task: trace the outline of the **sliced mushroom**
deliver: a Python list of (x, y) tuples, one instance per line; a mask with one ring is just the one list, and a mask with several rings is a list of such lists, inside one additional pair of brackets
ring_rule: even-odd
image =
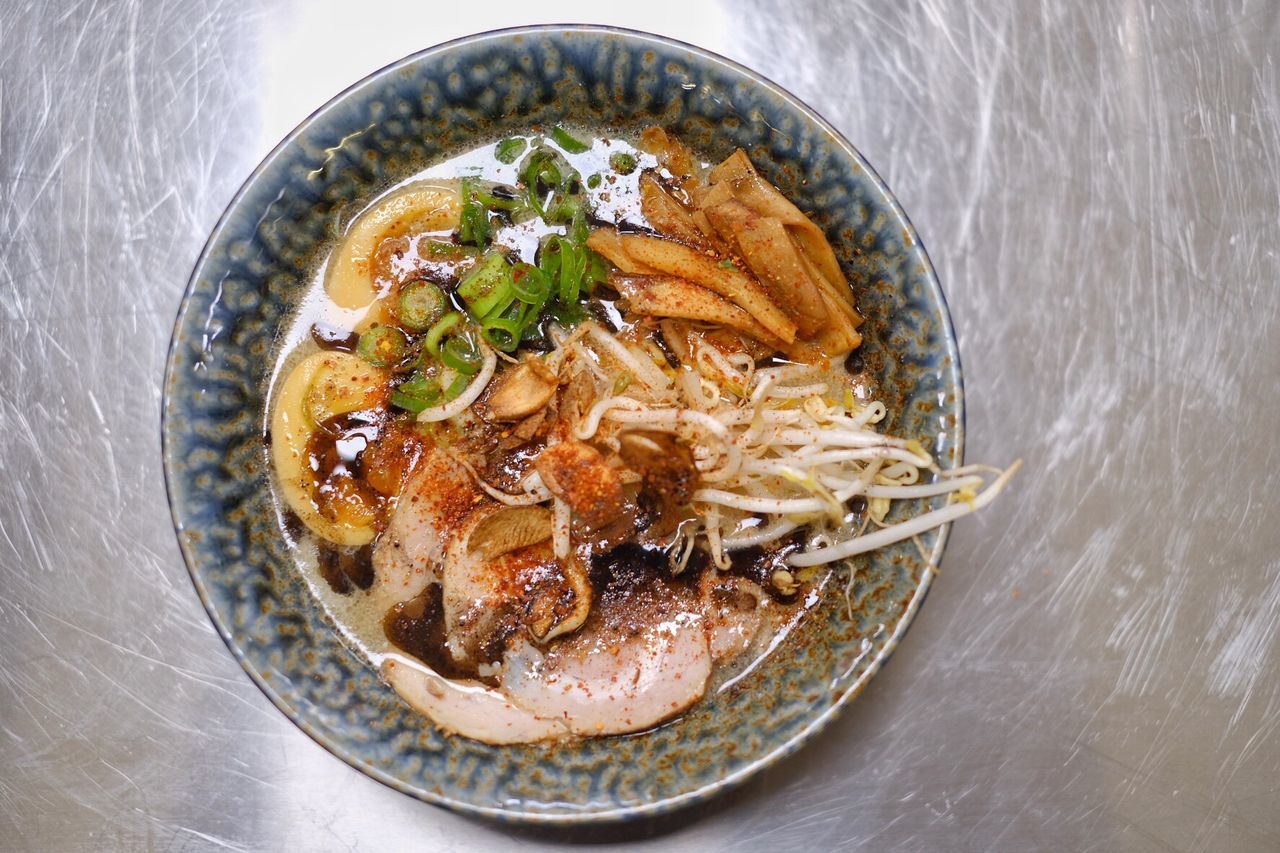
[(610, 467), (601, 453), (586, 443), (575, 440), (568, 440), (542, 450), (535, 462), (535, 467), (548, 489), (571, 507), (575, 517), (590, 528), (599, 528), (620, 516), (624, 509), (624, 496), (619, 471)]
[(544, 644), (556, 638), (577, 631), (585, 622), (590, 612), (593, 594), (585, 566), (581, 563), (576, 552), (571, 552), (569, 556), (559, 561), (559, 567), (571, 594), (547, 595), (537, 596), (531, 600), (528, 608), (529, 620), (527, 624), (531, 635), (538, 641)]
[(567, 559), (558, 561), (546, 540), (488, 558), (466, 544), (491, 513), (478, 513), (463, 536), (451, 545), (445, 556), (441, 579), (447, 647), (453, 660), (466, 667), (498, 661), (509, 638), (525, 626), (535, 638), (543, 641), (578, 628), (586, 618), (591, 605), (591, 589), (583, 573)]
[(467, 553), (484, 559), (492, 559), (522, 548), (549, 540), (552, 535), (552, 513), (543, 506), (526, 506), (522, 507), (503, 507), (484, 517), (472, 530), (468, 538)]
[(531, 357), (504, 372), (497, 380), (487, 399), (486, 404), (490, 419), (501, 422), (518, 421), (533, 414), (546, 406), (554, 395), (558, 386), (558, 379), (555, 373), (548, 369), (538, 357)]

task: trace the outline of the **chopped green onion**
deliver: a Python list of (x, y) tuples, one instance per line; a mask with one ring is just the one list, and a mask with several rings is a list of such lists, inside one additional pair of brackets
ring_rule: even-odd
[(558, 235), (552, 234), (544, 238), (537, 253), (538, 266), (553, 290), (558, 289), (558, 284), (563, 251), (564, 239)]
[(471, 382), (471, 375), (461, 374), (454, 379), (444, 393), (445, 399), (450, 402), (455, 399), (465, 391)]
[(543, 218), (550, 224), (569, 224), (580, 220), (586, 222), (586, 200), (577, 194), (562, 195), (559, 191), (553, 193), (546, 206), (546, 212)]
[(437, 382), (420, 373), (416, 373), (400, 384), (392, 393), (389, 398), (392, 405), (415, 414), (438, 404), (442, 395), (441, 388)]
[(477, 188), (474, 192), (474, 196), (487, 210), (499, 210), (511, 213), (518, 211), (526, 202), (515, 196), (500, 195), (495, 192)]
[(496, 250), (485, 255), (480, 262), (465, 275), (457, 287), (457, 294), (466, 304), (475, 317), (480, 318), (487, 316), (496, 309), (500, 311), (514, 298), (511, 286), (510, 268), (504, 255)]
[(475, 198), (475, 179), (468, 177), (461, 180), (460, 184), (461, 206), (459, 232), (459, 240), (482, 248), (488, 241), (490, 234), (489, 215), (482, 202)]
[(539, 268), (530, 264), (522, 262), (514, 266), (511, 273), (512, 290), (516, 298), (523, 303), (531, 305), (543, 301), (549, 293), (550, 287), (547, 278)]
[(574, 137), (557, 125), (551, 131), (550, 136), (557, 145), (567, 152), (573, 154), (580, 154), (590, 150), (590, 146)]
[(532, 150), (525, 160), (519, 171), (519, 179), (532, 193), (544, 189), (550, 189), (560, 186), (564, 178), (564, 172), (560, 167), (562, 163), (568, 170), (568, 165), (554, 150), (541, 146)]
[(598, 173), (594, 173), (588, 177), (586, 181), (586, 186), (591, 189), (596, 189), (601, 185), (602, 181), (601, 175)]
[(587, 318), (587, 314), (581, 303), (565, 304), (557, 301), (549, 304), (545, 310), (546, 314), (565, 327), (573, 327)]
[(585, 270), (585, 259), (581, 248), (565, 241), (562, 242), (558, 292), (560, 301), (568, 305), (576, 302), (581, 291), (582, 277)]
[(377, 367), (387, 367), (398, 363), (404, 358), (408, 350), (408, 340), (400, 330), (392, 326), (377, 325), (370, 328), (360, 335), (357, 345), (357, 355)]
[(396, 308), (396, 316), (405, 327), (414, 332), (425, 331), (441, 318), (447, 311), (449, 306), (445, 295), (436, 284), (423, 280), (418, 280), (409, 283), (401, 288)]
[(590, 235), (590, 227), (588, 221), (588, 210), (585, 200), (580, 200), (580, 203), (571, 218), (566, 236), (574, 243), (580, 245), (585, 244)]
[(469, 376), (478, 372), (482, 362), (482, 357), (478, 349), (465, 338), (460, 336), (454, 336), (447, 339), (441, 347), (440, 354), (441, 361), (448, 367), (462, 374)]
[(462, 316), (459, 312), (453, 311), (445, 315), (428, 330), (425, 340), (425, 344), (429, 352), (433, 355), (440, 357), (440, 344), (442, 337), (462, 320)]
[(630, 154), (623, 152), (616, 152), (610, 155), (609, 160), (610, 167), (615, 171), (621, 174), (626, 175), (634, 171), (637, 166), (636, 158)]
[[(547, 219), (547, 209), (545, 202), (573, 193), (581, 182), (579, 173), (573, 169), (558, 151), (543, 144), (530, 151), (519, 168), (519, 179), (525, 186), (527, 207)], [(546, 193), (551, 193), (550, 199), (543, 199)]]
[(584, 288), (587, 293), (592, 293), (597, 285), (607, 281), (610, 267), (603, 257), (590, 248), (586, 248), (587, 261), (586, 270), (584, 274)]
[(504, 352), (513, 352), (518, 346), (522, 335), (523, 327), (521, 323), (513, 319), (502, 317), (485, 320), (481, 328), (481, 333), (485, 340), (493, 347)]
[(615, 380), (612, 391), (615, 396), (623, 393), (631, 383), (633, 376), (628, 370), (619, 375)]
[(726, 258), (719, 263), (719, 267), (726, 269), (737, 269), (737, 267), (731, 258)]
[(510, 137), (499, 142), (495, 149), (495, 158), (500, 162), (504, 164), (510, 164), (515, 162), (524, 151), (527, 145), (526, 139), (519, 137)]
[(453, 243), (436, 240), (429, 240), (419, 244), (419, 253), (424, 252), (431, 257), (446, 257), (450, 258), (477, 257), (481, 253), (478, 248), (471, 246), (465, 246)]

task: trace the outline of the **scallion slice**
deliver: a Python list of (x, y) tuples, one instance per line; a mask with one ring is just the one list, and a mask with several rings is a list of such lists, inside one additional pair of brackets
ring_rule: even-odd
[(553, 141), (566, 152), (573, 154), (579, 154), (584, 153), (591, 149), (589, 145), (579, 140), (557, 125), (551, 131), (550, 135)]
[(426, 331), (448, 311), (449, 305), (446, 297), (439, 287), (430, 281), (418, 280), (406, 284), (401, 288), (396, 307), (396, 315), (402, 325), (414, 332)]
[(495, 159), (504, 164), (510, 164), (515, 162), (524, 151), (527, 145), (526, 139), (519, 137), (511, 137), (498, 142), (495, 148)]
[(441, 341), (444, 335), (451, 330), (461, 322), (462, 316), (459, 312), (453, 311), (445, 315), (432, 326), (428, 331), (425, 338), (426, 349), (433, 355), (439, 357), (441, 353)]
[(393, 326), (375, 325), (361, 334), (357, 343), (357, 355), (377, 367), (388, 367), (399, 363), (405, 356), (408, 351), (408, 341), (403, 332)]
[(469, 340), (461, 336), (454, 336), (447, 339), (440, 348), (440, 357), (445, 366), (467, 376), (475, 374), (480, 368), (482, 361), (481, 353)]

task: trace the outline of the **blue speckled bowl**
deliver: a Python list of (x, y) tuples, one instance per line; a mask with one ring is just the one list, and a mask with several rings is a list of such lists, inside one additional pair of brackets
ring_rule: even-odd
[[(723, 791), (794, 750), (820, 730), (866, 684), (902, 635), (924, 595), (932, 570), (910, 543), (860, 559), (850, 615), (836, 585), (802, 630), (738, 690), (707, 699), (682, 719), (646, 734), (557, 746), (493, 747), (442, 734), (408, 708), (340, 638), (310, 597), (276, 523), (263, 436), (265, 390), (279, 329), (346, 219), (381, 189), (456, 151), (558, 121), (624, 135), (658, 122), (713, 160), (741, 145), (769, 178), (830, 234), (868, 318), (864, 356), (892, 413), (891, 430), (924, 440), (947, 466), (959, 464), (963, 425), (959, 362), (944, 299), (928, 258), (904, 213), (868, 164), (831, 126), (782, 89), (730, 61), (690, 46), (639, 33), (574, 26), (499, 31), (463, 39), (413, 55), (372, 75), (325, 105), (284, 140), (252, 174), (218, 223), (195, 268), (177, 317), (165, 379), (163, 438), (167, 483), (178, 539), (199, 596), (231, 651), (266, 695), (307, 734), (350, 765), (403, 792), (471, 814), (550, 824), (585, 823), (661, 813)], [(922, 537), (934, 565), (944, 549), (945, 529)]]

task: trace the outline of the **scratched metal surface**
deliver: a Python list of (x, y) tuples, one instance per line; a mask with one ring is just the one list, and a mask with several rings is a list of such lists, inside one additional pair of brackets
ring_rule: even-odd
[[(1275, 426), (1280, 415), (1280, 78), (1280, 7), (1275, 3), (1158, 4), (960, 3), (833, 5), (821, 1), (707, 5), (655, 0), (602, 14), (598, 3), (468, 4), (464, 14), (406, 2), (364, 17), (377, 4), (257, 2), (8, 2), (0, 8), (0, 849), (13, 850), (399, 849), (490, 850), (642, 837), (651, 849), (880, 849), (1275, 850), (1280, 848), (1280, 521)], [(530, 18), (625, 23), (694, 41), (752, 65), (809, 101), (856, 143), (896, 191), (930, 249), (950, 298), (967, 372), (971, 460), (1028, 461), (1012, 495), (955, 529), (940, 581), (889, 668), (820, 741), (722, 801), (660, 823), (578, 834), (500, 831), (395, 794), (330, 757), (267, 704), (215, 637), (185, 575), (169, 524), (160, 471), (157, 428), (162, 360), (182, 286), (207, 233), (241, 181), (271, 146), (314, 107), (363, 74), (423, 45)]]

